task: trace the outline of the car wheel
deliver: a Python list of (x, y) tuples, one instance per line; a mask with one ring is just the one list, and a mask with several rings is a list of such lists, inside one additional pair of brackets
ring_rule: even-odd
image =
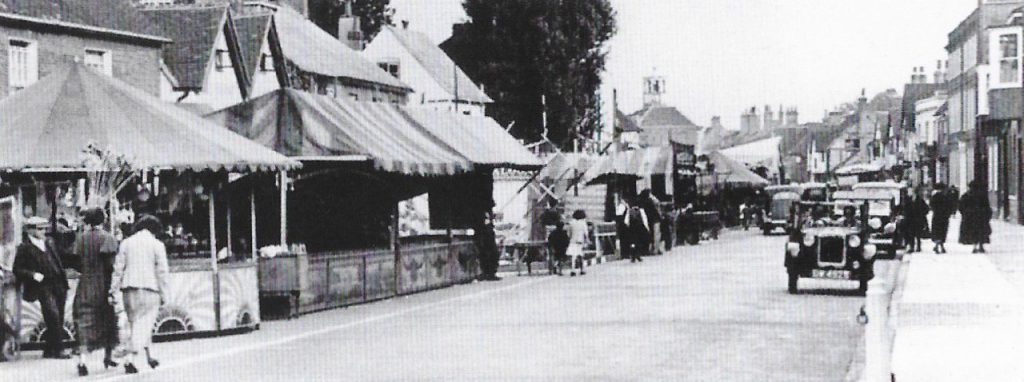
[(788, 294), (796, 294), (798, 291), (798, 285), (799, 275), (795, 272), (788, 272)]

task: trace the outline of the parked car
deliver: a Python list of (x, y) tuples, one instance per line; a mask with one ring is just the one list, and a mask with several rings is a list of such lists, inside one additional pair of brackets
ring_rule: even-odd
[(897, 257), (897, 251), (904, 249), (901, 209), (909, 194), (907, 186), (903, 183), (889, 182), (867, 182), (854, 185), (852, 191), (841, 191), (836, 193), (835, 199), (857, 203), (868, 203), (870, 210), (868, 218), (869, 242), (877, 247), (878, 253), (875, 257), (891, 259)]
[(762, 226), (763, 233), (767, 235), (771, 234), (775, 229), (780, 228), (785, 229), (788, 234), (789, 220), (791, 217), (791, 209), (794, 203), (800, 201), (800, 195), (795, 192), (778, 192), (773, 195), (765, 212), (765, 217)]
[[(868, 242), (870, 207), (869, 203), (835, 202), (799, 202), (794, 205), (794, 216), (790, 227), (791, 231), (786, 247), (784, 264), (788, 274), (788, 293), (795, 294), (798, 290), (799, 278), (817, 278), (855, 280), (859, 282), (859, 292), (865, 293), (868, 281), (873, 277), (872, 265), (877, 249), (875, 245)], [(852, 210), (852, 218), (834, 212), (839, 211)]]

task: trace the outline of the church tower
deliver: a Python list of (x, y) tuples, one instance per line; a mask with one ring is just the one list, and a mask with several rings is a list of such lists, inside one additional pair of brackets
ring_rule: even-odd
[(659, 75), (653, 74), (644, 78), (644, 86), (643, 101), (645, 106), (654, 105), (660, 105), (662, 101), (662, 96), (666, 91), (666, 82), (665, 78)]

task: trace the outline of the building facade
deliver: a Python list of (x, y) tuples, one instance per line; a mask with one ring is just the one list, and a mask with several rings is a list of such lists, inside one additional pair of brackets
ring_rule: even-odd
[(0, 55), (0, 97), (4, 97), (32, 84), (70, 62), (78, 61), (154, 95), (159, 94), (161, 70), (160, 53), (163, 46), (170, 41), (148, 26), (143, 17), (135, 12), (126, 1), (113, 0), (92, 4), (81, 4), (72, 0), (52, 1), (35, 0), (29, 1), (0, 0), (4, 10), (0, 12), (0, 48), (5, 52)]

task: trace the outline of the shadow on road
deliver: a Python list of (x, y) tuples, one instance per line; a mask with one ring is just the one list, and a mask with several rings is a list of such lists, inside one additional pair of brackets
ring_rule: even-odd
[(850, 289), (842, 288), (809, 288), (805, 289), (800, 289), (797, 291), (797, 295), (809, 295), (828, 296), (851, 297), (864, 297), (864, 295), (855, 288)]

